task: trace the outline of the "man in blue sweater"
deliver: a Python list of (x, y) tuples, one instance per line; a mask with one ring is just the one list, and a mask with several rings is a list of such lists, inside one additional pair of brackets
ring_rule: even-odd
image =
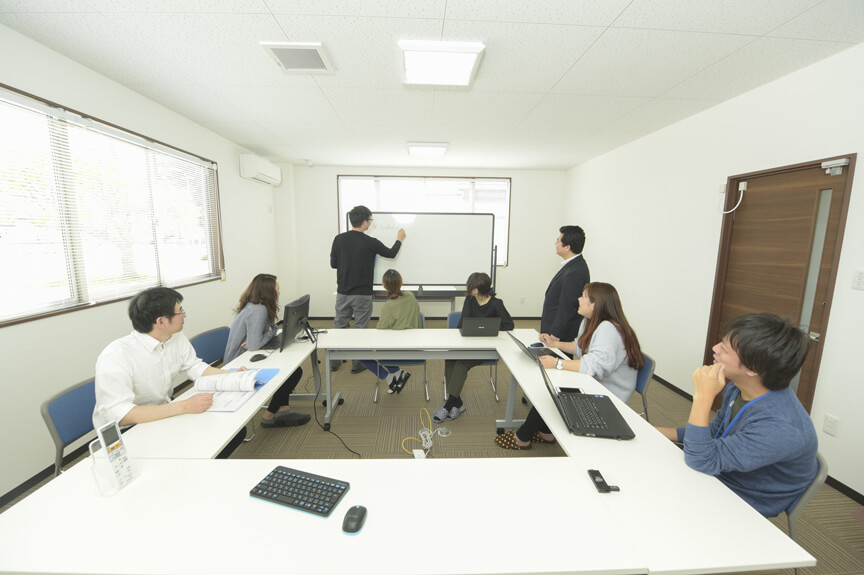
[[(671, 440), (683, 442), (686, 463), (694, 469), (715, 476), (766, 517), (773, 517), (788, 509), (799, 499), (817, 473), (817, 437), (811, 420), (789, 384), (804, 362), (808, 348), (808, 336), (788, 321), (772, 314), (763, 313), (740, 316), (727, 323), (722, 341), (713, 347), (714, 365), (698, 367), (693, 374), (694, 391), (692, 408), (686, 428), (657, 428)], [(723, 392), (723, 405), (713, 420), (709, 420), (714, 397)]]

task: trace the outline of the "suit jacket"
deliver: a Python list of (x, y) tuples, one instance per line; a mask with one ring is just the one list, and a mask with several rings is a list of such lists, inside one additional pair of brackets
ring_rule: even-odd
[(544, 301), (541, 319), (541, 333), (546, 333), (556, 336), (562, 341), (574, 341), (576, 337), (582, 317), (578, 315), (578, 299), (582, 294), (585, 284), (590, 282), (590, 273), (584, 257), (580, 255), (561, 267), (551, 281), (546, 291)]

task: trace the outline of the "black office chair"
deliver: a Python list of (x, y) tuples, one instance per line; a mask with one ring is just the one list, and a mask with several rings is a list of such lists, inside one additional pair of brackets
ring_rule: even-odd
[(54, 476), (58, 476), (62, 469), (64, 448), (94, 430), (92, 418), (96, 403), (95, 394), (95, 380), (91, 378), (66, 389), (56, 394), (41, 405), (41, 413), (56, 448)]
[[(497, 393), (496, 381), (497, 383), (497, 368), (498, 364), (497, 360), (485, 360), (480, 364), (486, 367), (486, 365), (490, 366), (490, 371), (489, 380), (496, 402), (501, 402)], [(448, 329), (456, 329), (461, 318), (461, 312), (453, 312), (448, 315)], [(444, 400), (446, 401), (448, 397), (446, 377), (444, 379)]]

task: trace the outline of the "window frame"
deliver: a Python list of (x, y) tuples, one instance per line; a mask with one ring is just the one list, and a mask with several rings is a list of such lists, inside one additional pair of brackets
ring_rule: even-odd
[[(167, 155), (208, 165), (213, 172), (212, 192), (209, 227), (210, 254), (214, 257), (212, 276), (178, 283), (166, 283), (160, 276), (157, 284), (148, 287), (166, 286), (173, 288), (181, 288), (222, 280), (225, 268), (224, 247), (222, 235), (221, 203), (218, 164), (213, 160), (112, 123), (0, 82), (0, 92), (5, 100), (32, 109), (49, 116), (49, 121), (57, 121), (53, 114), (39, 109), (46, 107), (52, 109), (58, 118), (71, 117), (86, 124), (98, 125), (98, 130), (109, 137), (114, 137)], [(81, 301), (58, 308), (39, 310), (21, 316), (0, 320), (0, 328), (29, 322), (128, 300), (133, 299), (135, 293), (116, 297), (108, 297), (94, 301)], [(63, 246), (67, 270), (74, 268), (73, 262), (69, 261), (69, 245), (65, 239)], [(76, 282), (70, 286), (77, 299), (81, 288)], [(64, 236), (69, 232), (63, 225), (61, 232)], [(68, 217), (68, 213), (64, 212), (63, 217)]]

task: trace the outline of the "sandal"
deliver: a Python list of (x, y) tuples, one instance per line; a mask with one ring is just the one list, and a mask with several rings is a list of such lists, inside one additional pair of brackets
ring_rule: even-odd
[(530, 439), (531, 444), (532, 443), (553, 444), (557, 442), (554, 438), (550, 441), (542, 437), (539, 431), (534, 433)]
[(508, 431), (495, 437), (495, 444), (505, 449), (516, 450), (527, 450), (531, 448), (530, 442), (527, 446), (522, 446), (517, 443), (517, 438), (514, 431)]

